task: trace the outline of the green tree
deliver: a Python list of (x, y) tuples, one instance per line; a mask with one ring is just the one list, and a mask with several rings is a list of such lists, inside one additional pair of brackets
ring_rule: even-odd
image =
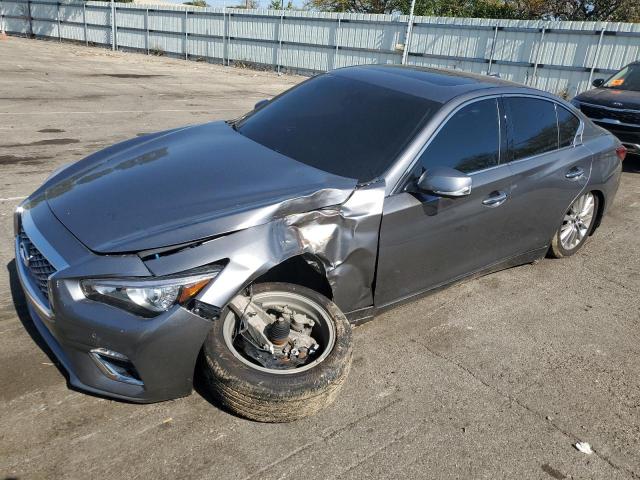
[[(268, 6), (268, 9), (277, 10), (281, 10), (283, 7), (283, 2), (280, 0), (271, 0)], [(293, 10), (294, 6), (291, 0), (288, 0), (286, 4), (284, 4), (284, 9), (287, 10)]]
[(186, 2), (185, 2), (182, 4), (187, 5), (201, 7), (207, 7), (209, 6), (207, 2), (204, 0), (191, 0)]
[(524, 18), (535, 18), (582, 21), (611, 21), (634, 22), (640, 21), (640, 2), (636, 0), (510, 0), (515, 8)]
[(251, 9), (255, 9), (259, 7), (259, 3), (258, 0), (246, 0), (233, 8), (235, 8), (244, 9), (242, 8)]
[[(640, 0), (461, 0), (457, 1), (447, 0), (416, 0), (414, 14), (424, 16), (439, 16), (485, 18), (564, 20), (613, 21), (635, 22), (640, 21)], [(307, 8), (323, 11), (369, 13), (398, 13), (408, 14), (410, 10), (411, 0), (308, 0)]]

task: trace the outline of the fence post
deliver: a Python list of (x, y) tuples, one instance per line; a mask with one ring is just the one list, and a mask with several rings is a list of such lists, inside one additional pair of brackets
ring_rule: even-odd
[(277, 62), (277, 73), (280, 74), (281, 57), (282, 41), (282, 32), (285, 12), (284, 7), (284, 1), (282, 1), (282, 6), (278, 31), (278, 39)]
[[(590, 86), (592, 82), (594, 71), (599, 60), (600, 52), (604, 34), (608, 25), (608, 22), (606, 22), (600, 33), (598, 42), (596, 50), (590, 71), (589, 79), (588, 82), (588, 86)], [(576, 87), (576, 94), (578, 93), (577, 91), (578, 87)]]
[(335, 38), (336, 38), (335, 52), (334, 56), (333, 69), (337, 68), (337, 58), (339, 54), (340, 37), (341, 29), (341, 19), (340, 14), (338, 14), (338, 18), (336, 32)]
[(494, 28), (494, 33), (492, 41), (489, 62), (487, 73), (487, 76), (491, 74), (496, 45), (497, 39), (498, 30), (499, 28), (497, 24)]
[(149, 9), (148, 6), (145, 10), (145, 42), (146, 52), (148, 56), (150, 52), (149, 43)]
[(85, 46), (88, 46), (88, 42), (86, 14), (86, 2), (82, 2), (83, 8), (83, 20), (84, 34)]
[(414, 10), (415, 4), (415, 0), (412, 0), (411, 4), (409, 17), (407, 25), (407, 28), (405, 36), (405, 42), (402, 57), (401, 63), (402, 65), (406, 64), (407, 56), (408, 56), (412, 30), (413, 26)]
[(222, 40), (223, 44), (222, 47), (222, 63), (223, 67), (225, 65), (226, 49), (226, 6), (224, 6), (223, 9), (223, 19)]
[(32, 18), (31, 7), (31, 1), (29, 0), (27, 2), (28, 9), (28, 13), (29, 33), (29, 37), (32, 38), (34, 37), (33, 30)]
[(60, 10), (60, 2), (56, 2), (56, 8), (57, 6), (56, 14), (56, 18), (58, 34), (58, 39), (60, 43), (61, 41), (61, 33)]
[(543, 26), (542, 29), (538, 47), (534, 63), (534, 68), (530, 83), (530, 85), (535, 86), (534, 83), (536, 79), (540, 56), (543, 48), (544, 43), (543, 45), (546, 30), (546, 26)]
[(116, 51), (116, 37), (115, 39), (116, 34), (115, 13), (115, 5), (114, 0), (111, 0), (111, 18), (112, 42), (112, 51)]
[(184, 30), (185, 36), (185, 42), (184, 46), (185, 60), (188, 60), (188, 32), (187, 28), (188, 22), (188, 10), (185, 10)]
[(227, 66), (231, 65), (230, 64), (230, 55), (231, 39), (230, 34), (231, 12), (226, 14), (224, 26), (226, 38), (225, 49)]

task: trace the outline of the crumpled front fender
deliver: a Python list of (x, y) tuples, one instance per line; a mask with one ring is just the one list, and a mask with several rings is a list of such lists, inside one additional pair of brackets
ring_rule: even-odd
[(275, 266), (292, 257), (304, 254), (312, 254), (322, 263), (329, 283), (332, 289), (335, 303), (346, 313), (372, 306), (378, 240), (385, 190), (384, 182), (380, 181), (357, 188), (342, 205), (283, 216), (267, 223), (232, 233), (174, 253), (145, 261), (146, 266), (156, 275), (166, 275), (186, 270), (224, 259), (228, 260), (228, 264), (215, 280), (197, 296), (200, 301), (220, 308), (226, 305), (236, 293)]

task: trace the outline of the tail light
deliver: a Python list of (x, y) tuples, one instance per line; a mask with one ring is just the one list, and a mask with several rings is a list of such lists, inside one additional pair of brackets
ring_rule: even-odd
[(616, 148), (616, 154), (621, 161), (625, 161), (624, 160), (626, 157), (627, 153), (627, 149), (625, 146), (621, 145)]

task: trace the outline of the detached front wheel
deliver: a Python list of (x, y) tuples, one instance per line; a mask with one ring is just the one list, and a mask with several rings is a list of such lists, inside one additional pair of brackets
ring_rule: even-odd
[(222, 406), (237, 415), (261, 422), (287, 422), (313, 415), (333, 401), (346, 378), (351, 364), (352, 348), (351, 328), (345, 316), (334, 303), (319, 293), (301, 286), (285, 283), (264, 283), (253, 285), (246, 294), (237, 295), (214, 323), (204, 346), (204, 376), (211, 393)]

